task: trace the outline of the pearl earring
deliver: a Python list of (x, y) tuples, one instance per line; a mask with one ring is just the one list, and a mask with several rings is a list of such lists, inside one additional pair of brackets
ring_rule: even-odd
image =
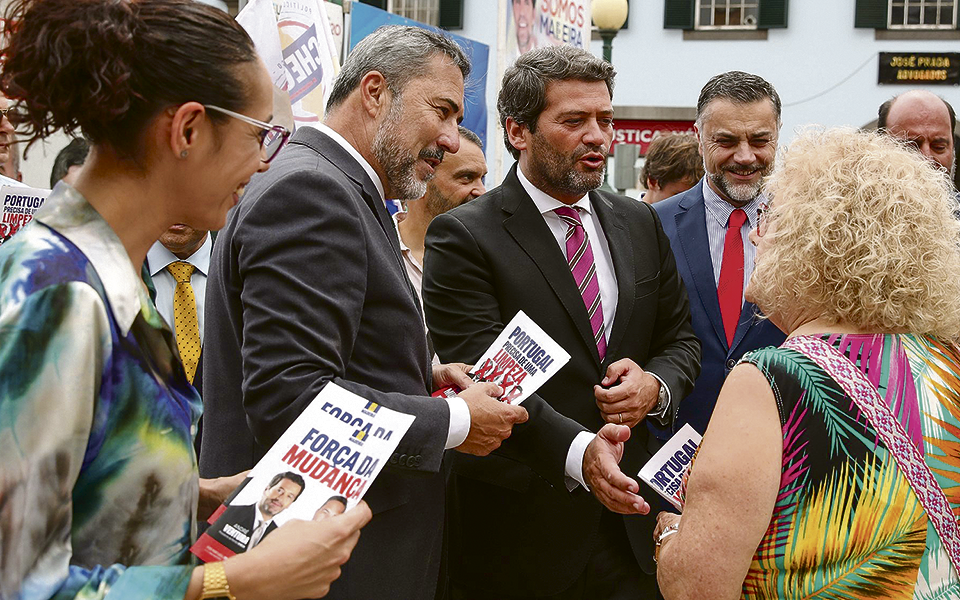
[(180, 157), (181, 159), (185, 159), (188, 155), (188, 151), (187, 150), (183, 150), (182, 152), (181, 150)]

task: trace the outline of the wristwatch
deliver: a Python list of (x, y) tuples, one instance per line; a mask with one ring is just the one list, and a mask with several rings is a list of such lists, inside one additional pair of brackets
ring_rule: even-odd
[(235, 596), (231, 594), (227, 580), (224, 567), (223, 562), (212, 562), (204, 565), (203, 580), (202, 589), (200, 597), (201, 600), (226, 598), (228, 600), (236, 600)]
[(666, 414), (669, 409), (669, 393), (665, 384), (657, 378), (660, 383), (657, 402), (656, 404), (649, 414), (661, 420), (666, 420), (667, 415)]

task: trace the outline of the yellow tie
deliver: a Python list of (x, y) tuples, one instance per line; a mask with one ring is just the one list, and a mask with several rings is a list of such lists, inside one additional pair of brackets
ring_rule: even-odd
[(181, 261), (171, 263), (166, 267), (177, 283), (174, 295), (174, 323), (178, 349), (189, 381), (193, 383), (201, 352), (201, 342), (199, 332), (198, 317), (195, 296), (190, 282), (191, 276), (195, 268), (192, 264)]

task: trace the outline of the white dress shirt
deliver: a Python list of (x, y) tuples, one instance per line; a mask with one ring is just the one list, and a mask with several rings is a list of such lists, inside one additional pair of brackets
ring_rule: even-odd
[[(588, 193), (571, 206), (579, 209), (582, 223), (593, 252), (600, 293), (604, 322), (604, 337), (609, 341), (618, 299), (618, 287), (611, 254), (606, 236), (602, 234), (602, 229), (596, 214), (592, 209)], [(556, 240), (566, 259), (566, 244), (565, 237), (569, 226), (554, 212), (557, 208), (568, 206), (535, 187), (525, 176), (518, 166), (517, 173), (521, 184), (530, 196)]]
[[(598, 218), (591, 205), (589, 194), (585, 195), (571, 206), (579, 209), (582, 224), (592, 248), (599, 287), (604, 319), (604, 336), (609, 340), (618, 301), (618, 286), (609, 245)], [(521, 185), (531, 198), (557, 242), (565, 258), (566, 256), (566, 234), (568, 227), (554, 210), (567, 205), (552, 197), (533, 185), (518, 165), (517, 174)], [(594, 436), (591, 432), (581, 432), (574, 440), (568, 451), (565, 466), (567, 475), (589, 490), (582, 474), (582, 461), (587, 446)], [(659, 382), (666, 393), (666, 408), (670, 406), (671, 390), (660, 377), (653, 372), (645, 371)]]
[[(166, 268), (169, 264), (182, 260), (177, 257), (158, 241), (153, 244), (148, 252), (147, 257), (150, 273), (156, 290), (156, 304), (158, 311), (176, 335), (174, 320), (174, 295), (176, 287), (176, 281), (173, 276)], [(209, 267), (212, 248), (212, 238), (208, 232), (205, 240), (198, 250), (185, 260), (195, 267), (190, 280), (197, 306), (197, 310), (199, 333), (202, 347), (204, 336), (204, 308), (205, 288)]]
[[(465, 402), (459, 397), (443, 398), (448, 403), (450, 416), (445, 448), (450, 449), (461, 445), (466, 439), (469, 432), (471, 423), (469, 410)], [(347, 151), (358, 163), (364, 170), (378, 190), (381, 201), (386, 207), (386, 201), (383, 186), (375, 170), (349, 142), (334, 130), (324, 124), (320, 123), (314, 127), (327, 135)]]

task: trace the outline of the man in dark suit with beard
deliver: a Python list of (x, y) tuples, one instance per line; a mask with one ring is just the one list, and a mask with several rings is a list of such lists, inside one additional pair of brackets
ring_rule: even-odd
[(232, 211), (214, 249), (207, 289), (204, 359), (204, 437), (199, 466), (204, 477), (226, 476), (252, 467), (330, 381), (374, 403), (417, 417), (365, 497), (374, 515), (327, 598), (369, 599), (385, 593), (407, 600), (432, 600), (436, 588), (444, 504), (444, 481), (439, 469), (446, 448), (483, 455), (495, 448), (527, 414), (524, 408), (502, 404), (492, 398), (500, 391), (494, 384), (478, 384), (449, 399), (430, 398), (431, 390), (446, 385), (471, 386), (464, 366), (431, 365), (419, 302), (402, 265), (397, 234), (384, 199), (420, 197), (445, 152), (455, 152), (459, 145), (458, 121), (463, 114), (463, 85), (470, 66), (462, 50), (447, 37), (415, 27), (386, 27), (365, 37), (350, 54), (331, 91), (323, 125), (299, 128), (267, 172), (253, 177), (242, 202)]
[[(428, 326), (440, 359), (475, 362), (513, 316), (522, 309), (571, 355), (570, 361), (529, 400), (544, 401), (561, 414), (594, 432), (609, 423), (631, 427), (621, 463), (624, 473), (637, 473), (658, 446), (645, 425), (649, 420), (669, 428), (679, 400), (689, 392), (699, 371), (699, 345), (691, 329), (687, 297), (666, 237), (651, 206), (599, 190), (605, 170), (605, 160), (613, 137), (613, 67), (584, 51), (565, 45), (534, 50), (521, 56), (503, 77), (498, 106), (508, 148), (518, 160), (500, 187), (435, 219), (427, 233), (423, 295)], [(478, 459), (454, 455), (449, 514), (451, 597), (475, 600), (531, 598), (584, 599), (654, 598), (657, 589), (652, 558), (653, 515), (620, 516), (606, 510), (578, 484), (590, 483), (576, 470), (591, 434), (581, 433), (566, 453), (571, 485), (552, 485), (524, 465), (495, 456)], [(644, 486), (640, 494), (652, 500), (654, 492)], [(502, 450), (511, 450), (516, 440), (506, 439)]]

